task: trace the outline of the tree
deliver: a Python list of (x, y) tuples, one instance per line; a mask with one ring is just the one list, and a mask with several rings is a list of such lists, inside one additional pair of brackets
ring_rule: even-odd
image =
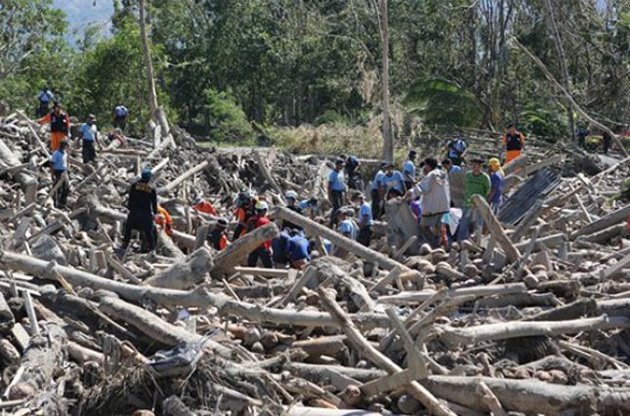
[(382, 132), (384, 141), (383, 152), (383, 159), (393, 161), (394, 151), (394, 145), (391, 130), (389, 103), (390, 99), (389, 88), (389, 32), (388, 11), (387, 0), (379, 0), (380, 28), (382, 48), (382, 70), (381, 74), (382, 84), (382, 98), (383, 120)]

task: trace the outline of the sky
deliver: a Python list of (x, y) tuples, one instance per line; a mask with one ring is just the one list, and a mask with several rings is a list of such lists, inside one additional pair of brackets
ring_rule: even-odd
[(53, 0), (54, 7), (61, 9), (66, 13), (69, 24), (70, 39), (74, 39), (82, 36), (80, 35), (87, 26), (94, 23), (99, 24), (103, 29), (103, 35), (109, 32), (111, 14), (113, 14), (113, 0)]

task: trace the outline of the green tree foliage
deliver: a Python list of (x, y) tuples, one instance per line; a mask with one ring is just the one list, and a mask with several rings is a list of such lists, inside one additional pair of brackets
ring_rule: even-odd
[(210, 130), (211, 138), (217, 141), (224, 142), (236, 142), (253, 138), (253, 130), (242, 109), (236, 102), (233, 97), (224, 92), (219, 92), (211, 88), (204, 91), (206, 115)]

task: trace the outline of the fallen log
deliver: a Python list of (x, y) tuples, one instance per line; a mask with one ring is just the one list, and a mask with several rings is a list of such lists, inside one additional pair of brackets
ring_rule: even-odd
[(215, 257), (213, 266), (210, 270), (210, 275), (214, 278), (219, 278), (235, 273), (235, 267), (241, 265), (249, 254), (265, 241), (270, 240), (277, 236), (279, 233), (278, 227), (273, 223), (271, 223), (262, 227), (258, 228), (238, 239), (228, 246)]
[(464, 328), (455, 328), (443, 325), (439, 327), (439, 337), (450, 345), (467, 345), (482, 342), (541, 335), (554, 336), (598, 329), (630, 328), (630, 318), (619, 316), (610, 317), (603, 315), (593, 318), (559, 321), (518, 321), (472, 326)]
[[(527, 291), (527, 287), (522, 283), (514, 283), (510, 284), (504, 284), (480, 286), (452, 289), (444, 292), (444, 296), (450, 298), (473, 295), (479, 297), (498, 295), (505, 295), (517, 293), (522, 293)], [(432, 290), (425, 290), (423, 291), (408, 291), (395, 295), (379, 297), (377, 301), (382, 304), (401, 304), (406, 305), (410, 303), (420, 303), (435, 296), (438, 291)]]
[(492, 211), (484, 198), (478, 195), (473, 195), (472, 200), (473, 204), (477, 207), (483, 219), (485, 224), (487, 224), (491, 234), (502, 248), (505, 253), (507, 260), (512, 263), (518, 261), (521, 255), (518, 249), (507, 236), (500, 223)]
[(157, 189), (158, 194), (161, 195), (167, 194), (177, 187), (183, 182), (190, 177), (201, 171), (206, 168), (210, 163), (206, 160), (191, 168), (173, 180), (163, 187)]
[(584, 235), (589, 235), (605, 229), (622, 222), (626, 220), (630, 214), (630, 204), (626, 206), (606, 215), (597, 221), (591, 223), (577, 230), (570, 234), (570, 240), (574, 240), (578, 237)]
[[(142, 302), (146, 298), (160, 305), (169, 305), (187, 307), (217, 307), (219, 315), (230, 316), (237, 316), (255, 322), (300, 326), (329, 327), (339, 327), (338, 322), (328, 313), (269, 308), (249, 303), (235, 301), (222, 294), (209, 293), (202, 288), (198, 288), (193, 291), (187, 291), (132, 285), (117, 281), (108, 279), (69, 267), (56, 265), (52, 267), (50, 263), (24, 255), (0, 250), (0, 265), (5, 269), (15, 269), (50, 280), (57, 281), (53, 272), (57, 272), (74, 286), (81, 286), (109, 290), (130, 301)], [(390, 325), (387, 316), (381, 313), (361, 313), (350, 316), (354, 322), (365, 328), (386, 327)]]
[(192, 288), (204, 282), (208, 272), (213, 267), (212, 257), (208, 249), (202, 247), (189, 255), (175, 263), (158, 275), (145, 280), (145, 284), (152, 286), (166, 288), (183, 290)]
[(525, 380), (502, 379), (485, 377), (429, 376), (424, 383), (430, 391), (437, 396), (452, 402), (483, 412), (487, 411), (485, 404), (481, 401), (475, 393), (478, 383), (482, 382), (488, 386), (501, 402), (505, 410), (531, 414), (559, 415), (564, 414), (616, 414), (630, 412), (630, 389), (624, 388), (613, 388), (590, 386), (581, 384), (573, 386), (552, 384), (531, 379)]
[[(37, 194), (38, 182), (35, 178), (21, 171), (19, 171), (12, 174), (14, 178), (22, 187), (26, 201), (26, 205), (35, 202)], [(0, 160), (9, 167), (15, 167), (21, 165), (19, 158), (14, 154), (4, 142), (3, 140), (0, 140)]]

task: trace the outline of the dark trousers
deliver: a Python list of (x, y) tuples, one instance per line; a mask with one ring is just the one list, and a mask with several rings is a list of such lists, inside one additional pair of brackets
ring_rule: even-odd
[(60, 181), (61, 183), (54, 196), (53, 195), (55, 207), (60, 208), (64, 208), (67, 202), (67, 198), (70, 191), (67, 174), (64, 173), (67, 171), (59, 171), (55, 170), (53, 174), (54, 180), (53, 187), (56, 186)]
[(371, 240), (371, 227), (369, 226), (365, 226), (367, 227), (360, 228), (357, 237), (357, 241), (361, 244), (366, 247), (369, 247)]
[(49, 111), (49, 102), (45, 102), (41, 101), (39, 103), (39, 107), (37, 111), (37, 115), (40, 117), (42, 117), (46, 115)]
[(331, 211), (330, 225), (331, 227), (337, 224), (338, 221), (337, 218), (339, 208), (343, 205), (343, 201), (344, 191), (338, 191), (332, 190), (331, 193), (332, 213)]
[(153, 222), (153, 215), (149, 212), (137, 212), (131, 211), (128, 216), (126, 221), (123, 242), (123, 246), (127, 247), (130, 241), (132, 232), (134, 229), (141, 233), (143, 251), (150, 251), (156, 248), (157, 234)]
[(259, 258), (261, 260), (265, 268), (273, 268), (273, 265), (270, 252), (269, 250), (263, 247), (259, 247), (249, 254), (248, 261), (248, 267), (256, 267)]
[(83, 163), (88, 163), (96, 159), (96, 154), (94, 141), (84, 140), (82, 140), (82, 151)]
[(410, 191), (414, 186), (415, 185), (413, 181), (405, 181), (404, 183), (407, 191)]
[(452, 164), (457, 166), (461, 166), (461, 165), (463, 161), (464, 160), (460, 157), (451, 156), (447, 157), (451, 160)]
[(126, 121), (127, 117), (125, 116), (116, 116), (114, 119), (114, 123), (113, 123), (115, 128), (119, 128), (124, 131), (126, 127)]
[(379, 219), (382, 213), (381, 212), (381, 203), (379, 191), (375, 189), (374, 188), (371, 192), (371, 198), (372, 202), (371, 203), (373, 218), (375, 219)]

